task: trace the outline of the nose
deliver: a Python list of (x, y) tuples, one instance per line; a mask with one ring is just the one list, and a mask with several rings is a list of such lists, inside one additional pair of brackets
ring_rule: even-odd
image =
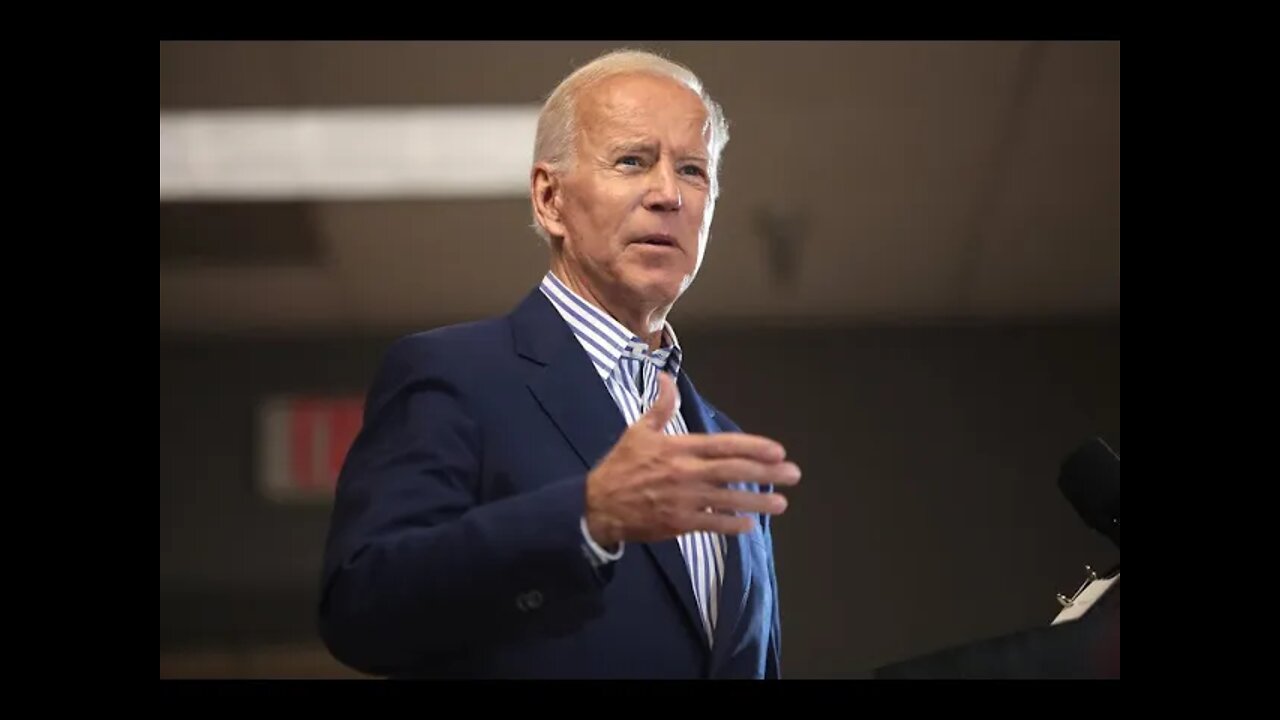
[(668, 162), (656, 163), (653, 168), (651, 185), (645, 199), (645, 207), (653, 211), (664, 212), (679, 210), (683, 204), (679, 185), (673, 168)]

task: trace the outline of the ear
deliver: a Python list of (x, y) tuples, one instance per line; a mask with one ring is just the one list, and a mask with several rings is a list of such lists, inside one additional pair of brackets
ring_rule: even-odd
[(562, 180), (546, 163), (536, 163), (531, 174), (531, 198), (536, 218), (549, 235), (555, 238), (564, 238), (565, 232), (561, 212), (562, 190)]

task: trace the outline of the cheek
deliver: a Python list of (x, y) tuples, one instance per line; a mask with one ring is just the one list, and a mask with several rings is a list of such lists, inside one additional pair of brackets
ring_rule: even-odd
[(690, 225), (693, 230), (698, 233), (700, 238), (709, 230), (714, 209), (714, 204), (709, 204), (700, 207), (698, 211), (690, 213)]
[(597, 197), (594, 201), (585, 198), (575, 202), (569, 215), (568, 225), (574, 237), (577, 251), (579, 255), (598, 255), (607, 241), (607, 237), (610, 233), (607, 216), (601, 211), (603, 205)]
[(584, 222), (598, 232), (602, 231), (609, 232), (613, 231), (629, 217), (629, 211), (632, 205), (629, 197), (615, 191), (613, 192), (597, 192), (583, 198), (577, 209)]

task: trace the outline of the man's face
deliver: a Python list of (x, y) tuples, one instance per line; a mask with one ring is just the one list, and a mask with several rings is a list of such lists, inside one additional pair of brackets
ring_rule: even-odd
[(710, 194), (710, 127), (706, 108), (695, 93), (673, 80), (645, 75), (613, 77), (589, 90), (580, 100), (577, 119), (580, 126), (576, 162), (563, 178), (555, 198), (559, 222), (552, 232), (563, 236), (564, 260), (595, 289), (619, 304), (660, 307), (672, 305), (693, 280), (702, 261), (713, 209)]

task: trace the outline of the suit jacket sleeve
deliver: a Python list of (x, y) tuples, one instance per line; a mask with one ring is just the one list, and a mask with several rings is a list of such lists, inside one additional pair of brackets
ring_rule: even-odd
[(585, 506), (585, 474), (571, 475), (533, 492), (486, 503), (479, 502), (485, 428), (478, 423), (470, 391), (484, 379), (470, 380), (468, 363), (436, 336), (420, 335), (397, 342), (388, 353), (368, 394), (363, 428), (349, 452), (338, 483), (324, 559), (320, 611), (320, 634), (337, 660), (371, 675), (393, 675), (448, 663), (457, 658), (499, 644), (574, 627), (598, 609), (602, 588), (612, 570), (596, 567), (585, 557), (579, 522)]

